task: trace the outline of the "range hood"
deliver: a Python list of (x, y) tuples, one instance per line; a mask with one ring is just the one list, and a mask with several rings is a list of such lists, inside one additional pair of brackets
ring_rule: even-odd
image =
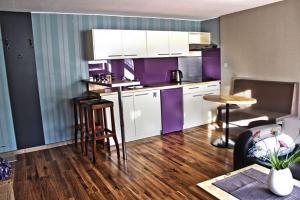
[(199, 56), (201, 56), (201, 51), (208, 48), (213, 48), (214, 46), (215, 45), (211, 44), (211, 33), (207, 32), (190, 32), (189, 35), (189, 47), (190, 55)]

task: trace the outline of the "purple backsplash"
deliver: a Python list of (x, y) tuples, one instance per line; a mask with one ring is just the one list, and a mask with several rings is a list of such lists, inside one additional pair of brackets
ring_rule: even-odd
[[(108, 74), (113, 73), (116, 80), (121, 80), (124, 75), (128, 78), (132, 79), (133, 78), (140, 81), (142, 85), (146, 85), (160, 83), (166, 83), (171, 81), (171, 71), (178, 69), (178, 57), (169, 57), (167, 58), (152, 58), (130, 59), (110, 60), (109, 63), (103, 64), (89, 64), (89, 75), (91, 76), (99, 74)], [(214, 49), (209, 49), (202, 52), (202, 81), (221, 80), (221, 67), (220, 48)], [(95, 71), (92, 69), (96, 69), (98, 68), (100, 69)]]
[[(113, 73), (116, 80), (120, 80), (124, 75), (130, 74), (134, 75), (134, 79), (139, 80), (142, 85), (160, 83), (166, 83), (171, 81), (171, 75), (170, 71), (178, 69), (178, 60), (175, 56), (174, 58), (147, 58), (141, 59), (111, 60), (110, 63), (104, 64), (104, 67), (102, 67), (102, 64), (89, 64), (89, 75), (92, 76), (100, 74), (106, 74)], [(109, 65), (111, 65), (111, 69), (109, 69)], [(100, 70), (93, 71), (98, 68)]]
[(143, 85), (159, 83), (166, 83), (171, 81), (171, 71), (174, 70), (178, 69), (178, 59), (176, 58), (149, 58), (145, 59), (135, 59), (134, 62), (135, 69), (134, 71), (135, 79), (139, 80)]
[(221, 64), (220, 49), (218, 48), (214, 48), (216, 49), (209, 49), (202, 52), (202, 81), (206, 81), (221, 80)]

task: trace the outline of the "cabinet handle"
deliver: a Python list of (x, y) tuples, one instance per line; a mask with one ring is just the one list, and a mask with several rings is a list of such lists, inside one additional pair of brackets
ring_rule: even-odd
[(123, 55), (121, 55), (110, 55), (107, 57), (119, 57)]
[(134, 95), (130, 95), (126, 96), (121, 96), (124, 98), (128, 97), (132, 97)]
[(136, 54), (129, 54), (127, 55), (123, 55), (126, 56), (139, 56)]
[(141, 94), (137, 94), (134, 96), (144, 96), (150, 94), (148, 93), (145, 93)]
[(183, 53), (171, 53), (171, 55), (181, 55)]
[(206, 93), (208, 94), (203, 94), (206, 95), (214, 95), (214, 93)]
[(190, 90), (194, 89), (198, 89), (200, 87), (192, 87), (187, 89), (192, 89)]
[(193, 97), (200, 97), (204, 95), (202, 95), (193, 95)]
[(209, 85), (206, 87), (214, 87), (218, 85), (216, 85)]
[(161, 54), (157, 54), (160, 55), (169, 55), (169, 53), (159, 53)]

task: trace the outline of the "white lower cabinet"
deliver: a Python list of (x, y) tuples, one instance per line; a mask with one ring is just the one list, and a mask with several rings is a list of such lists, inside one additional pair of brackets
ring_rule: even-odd
[[(160, 90), (153, 90), (149, 91), (130, 93), (126, 93), (122, 95), (123, 99), (123, 111), (125, 134), (125, 138), (127, 142), (160, 134), (161, 130), (161, 118), (160, 95)], [(102, 98), (114, 102), (114, 114), (116, 130), (117, 134), (118, 142), (121, 143), (120, 117), (119, 110), (118, 98), (117, 94), (103, 96)], [(110, 112), (107, 108), (106, 112), (108, 120), (108, 127), (111, 128)], [(114, 145), (113, 139), (110, 144)]]
[[(198, 89), (198, 90), (195, 89), (196, 93), (188, 93), (188, 92), (183, 95), (184, 101), (183, 99), (184, 105), (184, 129), (199, 126), (205, 124), (211, 123), (216, 121), (217, 115), (217, 108), (219, 104), (217, 103), (207, 101), (203, 99), (203, 96), (208, 95), (218, 95), (220, 94), (220, 90), (208, 91), (202, 91)], [(186, 92), (188, 89), (190, 88), (186, 88)], [(196, 86), (193, 87), (196, 88)]]
[[(135, 124), (135, 115), (134, 102), (134, 98), (133, 94), (124, 94), (123, 97), (123, 109), (124, 125), (126, 137), (125, 136), (126, 141), (130, 141), (135, 140), (136, 135)], [(119, 121), (119, 117), (118, 119), (115, 118), (116, 121)], [(118, 103), (117, 106), (119, 105)]]
[[(162, 129), (161, 120), (161, 112), (160, 89), (156, 90), (144, 91), (136, 92), (127, 92), (123, 94), (123, 105), (124, 119), (125, 135), (126, 141), (131, 141), (148, 137), (159, 135)], [(184, 87), (185, 94), (183, 95), (184, 117), (184, 129), (194, 127), (213, 122), (216, 120), (218, 103), (210, 102), (203, 99), (203, 95), (219, 95), (221, 90), (208, 91), (202, 90), (203, 87), (189, 86)], [(114, 102), (114, 114), (117, 137), (120, 144), (121, 142), (121, 133), (120, 128), (118, 96), (117, 94), (111, 94), (102, 96), (103, 99), (109, 100)], [(110, 112), (107, 108), (108, 127), (111, 128)], [(114, 143), (111, 139), (111, 144), (114, 145)]]
[(207, 92), (203, 94), (202, 98), (203, 100), (202, 103), (202, 123), (205, 124), (211, 123), (216, 121), (217, 117), (217, 107), (221, 104), (214, 102), (212, 102), (204, 100), (203, 97), (203, 96), (208, 95), (220, 95), (220, 90), (216, 90), (216, 91)]
[[(135, 136), (134, 112), (133, 99), (133, 94), (125, 94), (127, 95), (123, 95), (123, 105), (124, 121), (124, 125), (126, 136), (126, 141), (129, 141), (134, 140)], [(101, 98), (114, 102), (114, 115), (116, 130), (118, 142), (121, 143), (122, 139), (121, 137), (120, 120), (118, 98), (117, 94), (114, 94), (110, 95), (106, 95)], [(107, 121), (108, 128), (111, 129), (111, 117), (109, 109), (106, 109)], [(111, 145), (115, 145), (112, 139), (111, 140)]]
[(201, 125), (203, 120), (202, 117), (202, 109), (203, 111), (202, 105), (203, 99), (203, 95), (199, 93), (193, 93), (191, 94), (187, 94), (183, 95), (184, 113), (184, 129), (193, 127)]
[(161, 111), (160, 94), (160, 90), (151, 90), (153, 91), (142, 92), (138, 92), (134, 93), (134, 99), (135, 119), (136, 135), (137, 139), (149, 137), (156, 135), (159, 135), (161, 131)]

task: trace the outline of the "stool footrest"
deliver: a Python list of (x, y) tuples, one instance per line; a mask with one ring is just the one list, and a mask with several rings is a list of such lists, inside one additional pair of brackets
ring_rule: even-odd
[(107, 138), (116, 136), (115, 135), (115, 134), (110, 133), (112, 134), (101, 135), (103, 136), (98, 136), (94, 139), (99, 140)]

